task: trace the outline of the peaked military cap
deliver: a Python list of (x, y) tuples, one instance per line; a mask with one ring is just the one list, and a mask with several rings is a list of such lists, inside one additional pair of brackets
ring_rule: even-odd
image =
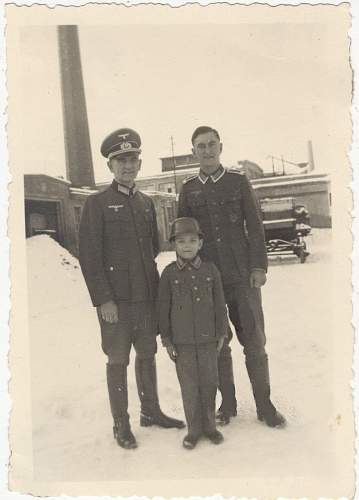
[(122, 128), (113, 132), (104, 139), (101, 146), (101, 154), (106, 158), (110, 159), (116, 156), (133, 152), (140, 153), (141, 139), (137, 132), (129, 128)]
[(197, 235), (201, 238), (203, 238), (203, 234), (200, 228), (199, 224), (196, 219), (189, 217), (182, 217), (174, 220), (171, 226), (170, 236), (169, 241), (173, 241), (177, 237), (188, 233)]

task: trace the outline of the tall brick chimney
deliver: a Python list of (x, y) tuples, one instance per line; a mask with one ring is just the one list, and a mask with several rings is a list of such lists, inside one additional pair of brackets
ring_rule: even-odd
[(71, 182), (74, 187), (78, 187), (87, 186), (91, 187), (95, 186), (94, 174), (90, 142), (86, 103), (83, 80), (78, 33), (77, 25), (60, 25), (58, 28), (58, 40), (60, 67), (64, 130), (66, 162), (66, 169), (67, 179)]

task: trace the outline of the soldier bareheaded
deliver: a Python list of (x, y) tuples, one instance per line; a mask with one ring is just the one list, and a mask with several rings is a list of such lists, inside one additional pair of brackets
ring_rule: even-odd
[(123, 128), (112, 133), (102, 142), (101, 153), (108, 161), (108, 166), (114, 177), (112, 184), (102, 192), (89, 196), (84, 207), (80, 228), (80, 247), (79, 258), (81, 267), (93, 304), (96, 308), (101, 330), (102, 349), (107, 356), (107, 382), (111, 410), (114, 422), (113, 432), (119, 446), (128, 449), (137, 447), (137, 442), (131, 430), (128, 411), (127, 368), (132, 344), (136, 352), (135, 367), (137, 388), (141, 404), (140, 426), (156, 425), (167, 428), (183, 428), (185, 423), (162, 414), (158, 399), (155, 362), (157, 326), (156, 302), (159, 277), (155, 261), (159, 248), (155, 208), (151, 198), (137, 190), (135, 180), (141, 165), (140, 155), (141, 138), (133, 129)]

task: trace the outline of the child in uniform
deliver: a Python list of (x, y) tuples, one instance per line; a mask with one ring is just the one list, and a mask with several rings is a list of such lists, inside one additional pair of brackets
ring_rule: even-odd
[(174, 220), (171, 230), (170, 241), (174, 243), (177, 259), (165, 268), (160, 279), (159, 292), (159, 325), (162, 341), (170, 357), (176, 364), (176, 370), (181, 390), (188, 431), (182, 445), (187, 449), (193, 449), (202, 435), (208, 437), (213, 444), (220, 444), (223, 440), (223, 435), (216, 429), (215, 412), (215, 401), (218, 384), (217, 358), (228, 330), (228, 322), (225, 302), (220, 275), (215, 265), (210, 262), (202, 262), (198, 254), (203, 242), (203, 237), (197, 221), (189, 216)]

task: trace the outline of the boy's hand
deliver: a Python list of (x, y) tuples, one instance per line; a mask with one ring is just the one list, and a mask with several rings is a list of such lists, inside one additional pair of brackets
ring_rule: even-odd
[(264, 270), (260, 269), (253, 269), (250, 274), (250, 287), (253, 288), (259, 288), (263, 286), (266, 282), (266, 274)]
[(101, 316), (103, 320), (110, 323), (114, 323), (118, 322), (118, 310), (117, 306), (113, 300), (111, 300), (101, 305), (100, 308)]
[(225, 337), (223, 336), (218, 340), (217, 345), (217, 351), (219, 354), (223, 346)]
[(166, 346), (166, 349), (169, 356), (172, 361), (175, 362), (178, 355), (178, 354), (173, 344), (171, 344)]

